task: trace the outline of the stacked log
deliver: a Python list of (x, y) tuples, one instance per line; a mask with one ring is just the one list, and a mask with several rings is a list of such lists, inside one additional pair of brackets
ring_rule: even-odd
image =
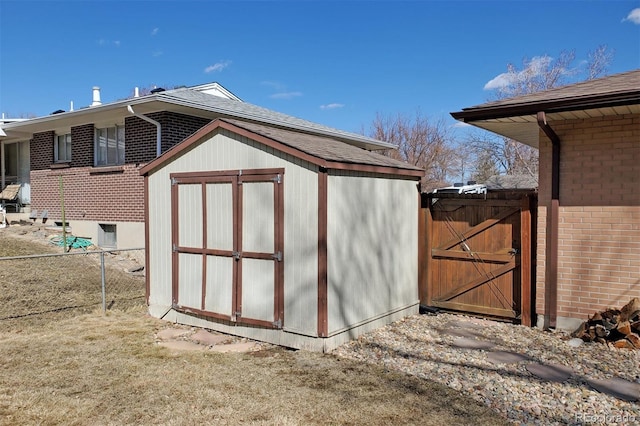
[(601, 312), (597, 312), (581, 325), (571, 336), (579, 338), (586, 342), (597, 342), (611, 345), (617, 348), (640, 349), (640, 299), (636, 297), (620, 309), (609, 308)]

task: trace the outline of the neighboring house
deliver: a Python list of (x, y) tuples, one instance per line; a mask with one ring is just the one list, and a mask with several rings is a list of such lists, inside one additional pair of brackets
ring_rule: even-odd
[(418, 235), (419, 183), (424, 170), (360, 148), (337, 137), (237, 119), (217, 119), (142, 168), (147, 204), (146, 214), (147, 294), (150, 313), (154, 316), (294, 348), (327, 351), (364, 332), (418, 312)]
[(93, 102), (91, 106), (67, 112), (56, 111), (50, 115), (17, 122), (1, 123), (0, 141), (6, 152), (12, 151), (18, 166), (16, 171), (2, 169), (2, 180), (23, 182), (23, 188), (30, 188), (30, 198), (21, 200), (33, 210), (48, 212), (49, 223), (62, 223), (63, 206), (66, 221), (74, 235), (89, 238), (103, 247), (128, 248), (144, 246), (144, 179), (139, 173), (140, 168), (213, 120), (219, 118), (234, 118), (292, 130), (297, 132), (331, 137), (339, 141), (368, 150), (389, 149), (392, 145), (363, 136), (335, 129), (245, 103), (216, 82), (199, 86), (178, 88), (170, 90), (156, 89), (149, 94), (106, 104), (101, 104), (99, 88), (93, 88)]
[(634, 297), (640, 297), (640, 69), (536, 93), (474, 106), (451, 114), (456, 119), (540, 149), (540, 155), (537, 251), (537, 273), (535, 290), (538, 325), (547, 328), (575, 328), (589, 316), (608, 307), (620, 308)]
[(528, 175), (495, 175), (488, 178), (486, 181), (482, 182), (486, 186), (488, 191), (509, 190), (537, 190), (538, 186), (538, 180), (536, 175), (535, 177)]
[(0, 121), (0, 191), (8, 185), (13, 184), (22, 183), (18, 196), (23, 204), (30, 204), (29, 169), (29, 145), (28, 141), (7, 142), (3, 141), (6, 136), (2, 128), (8, 124), (21, 122), (27, 120), (23, 118), (7, 118), (3, 112)]

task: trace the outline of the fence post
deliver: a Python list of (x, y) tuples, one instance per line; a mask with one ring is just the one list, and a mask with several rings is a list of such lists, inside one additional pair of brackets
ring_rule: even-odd
[(102, 303), (103, 313), (106, 313), (106, 292), (105, 271), (105, 264), (104, 251), (100, 251), (101, 269), (101, 276), (102, 298)]

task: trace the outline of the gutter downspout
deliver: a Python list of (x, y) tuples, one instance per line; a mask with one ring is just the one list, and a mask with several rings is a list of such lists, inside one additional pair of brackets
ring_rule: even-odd
[(127, 109), (130, 113), (139, 118), (152, 124), (156, 126), (156, 155), (158, 158), (161, 154), (161, 124), (158, 122), (144, 115), (135, 112), (131, 105), (127, 105)]
[(546, 120), (545, 112), (541, 111), (537, 113), (537, 120), (540, 128), (550, 140), (552, 144), (552, 165), (551, 210), (547, 219), (548, 222), (546, 239), (547, 263), (545, 270), (545, 318), (544, 329), (555, 328), (557, 320), (558, 267), (559, 220), (560, 158), (560, 138), (548, 124)]

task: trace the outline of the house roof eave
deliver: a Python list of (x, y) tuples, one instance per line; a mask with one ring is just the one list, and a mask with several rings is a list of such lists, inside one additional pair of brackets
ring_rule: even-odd
[(640, 104), (640, 89), (628, 92), (601, 94), (564, 99), (547, 100), (504, 104), (497, 105), (487, 104), (462, 109), (461, 111), (450, 113), (453, 118), (460, 121), (471, 124), (476, 121), (487, 120), (534, 115), (543, 110), (546, 114), (573, 111), (580, 111), (604, 108), (611, 108), (619, 106)]

